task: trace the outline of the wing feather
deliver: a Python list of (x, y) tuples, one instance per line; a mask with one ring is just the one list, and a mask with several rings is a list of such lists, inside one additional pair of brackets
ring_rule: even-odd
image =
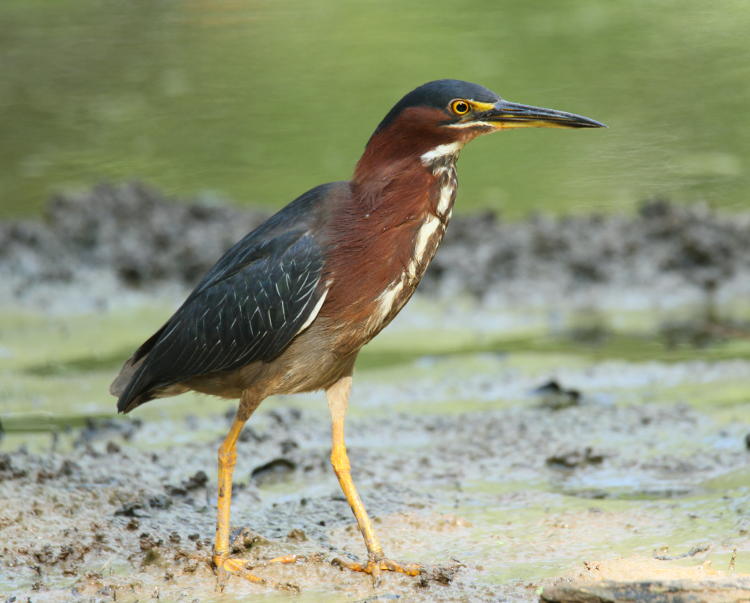
[(234, 259), (218, 269), (214, 267), (162, 329), (152, 339), (148, 350), (145, 343), (136, 353), (133, 361), (143, 360), (118, 400), (118, 410), (126, 412), (152, 398), (159, 390), (194, 377), (233, 370), (256, 361), (269, 362), (282, 353), (295, 337), (311, 320), (312, 310), (319, 310), (318, 302), (327, 291), (321, 282), (324, 262), (322, 250), (308, 231), (286, 231), (275, 237), (266, 239), (248, 249), (234, 250)]

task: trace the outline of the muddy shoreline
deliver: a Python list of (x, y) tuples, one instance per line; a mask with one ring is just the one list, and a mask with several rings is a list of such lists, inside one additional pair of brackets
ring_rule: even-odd
[[(659, 601), (665, 591), (687, 600), (739, 600), (750, 591), (749, 346), (743, 324), (719, 323), (712, 311), (731, 311), (750, 291), (750, 214), (727, 215), (658, 201), (645, 204), (636, 216), (535, 217), (508, 224), (495, 215), (456, 216), (416, 298), (383, 334), (364, 350), (358, 363), (347, 434), (354, 477), (389, 556), (404, 562), (423, 562), (433, 569), (422, 579), (387, 574), (376, 591), (367, 577), (339, 570), (333, 559), (361, 557), (365, 549), (329, 464), (329, 421), (322, 394), (283, 397), (266, 401), (246, 427), (240, 442), (232, 521), (236, 554), (248, 558), (264, 585), (231, 578), (221, 594), (209, 562), (215, 522), (216, 450), (229, 425), (235, 404), (192, 394), (152, 402), (127, 417), (116, 416), (106, 387), (125, 356), (151, 331), (223, 250), (264, 219), (264, 213), (200, 201), (181, 204), (139, 184), (100, 187), (79, 196), (56, 196), (42, 220), (0, 223), (0, 308), (0, 422), (0, 601), (450, 601)], [(656, 332), (655, 307), (669, 317), (686, 306), (699, 307), (701, 325), (724, 329), (721, 333), (675, 328), (669, 341)], [(301, 557), (296, 564), (264, 565), (264, 560), (291, 553)]]
[[(541, 563), (551, 562), (550, 548), (575, 550), (596, 531), (599, 537), (621, 539), (675, 521), (674, 500), (689, 497), (714, 477), (747, 467), (747, 451), (740, 445), (746, 426), (718, 428), (686, 405), (618, 407), (591, 403), (559, 410), (535, 404), (528, 407), (445, 416), (380, 416), (350, 420), (350, 452), (357, 480), (389, 551), (395, 558), (431, 563), (434, 572), (420, 580), (388, 575), (378, 593), (411, 601), (534, 600), (542, 590), (570, 584), (571, 577), (487, 584), (487, 573), (495, 555), (506, 560), (533, 557)], [(191, 600), (214, 596), (215, 578), (207, 562), (212, 544), (215, 498), (214, 454), (221, 438), (189, 440), (200, 424), (188, 416), (180, 426), (122, 418), (92, 421), (86, 428), (65, 434), (48, 453), (31, 454), (23, 449), (0, 455), (0, 492), (6, 504), (0, 515), (4, 585), (12, 593), (29, 593), (34, 601), (152, 599)], [(328, 425), (323, 415), (284, 406), (258, 414), (243, 434), (235, 491), (233, 526), (236, 553), (249, 559), (268, 583), (260, 586), (232, 578), (224, 591), (228, 598), (277, 592), (319, 594), (319, 600), (364, 600), (373, 594), (368, 578), (340, 570), (331, 563), (337, 557), (355, 558), (363, 551), (348, 508), (328, 467)], [(730, 519), (736, 542), (702, 537), (700, 553), (745, 543), (750, 526), (742, 500), (733, 500), (727, 509), (694, 509), (678, 520), (700, 524)], [(517, 532), (517, 512), (525, 506), (554, 508), (566, 496), (582, 501), (581, 510), (543, 514), (537, 526)], [(472, 529), (476, 518), (450, 509), (491, 509), (504, 518), (489, 535)], [(540, 484), (530, 491), (484, 492), (476, 485), (506, 479)], [(221, 433), (230, 425), (230, 413), (201, 418), (200, 429)], [(292, 553), (306, 558), (290, 566), (263, 566), (263, 560)], [(164, 428), (184, 433), (186, 443), (154, 445)], [(606, 506), (640, 497), (651, 500), (644, 508)], [(669, 558), (654, 550), (650, 563), (662, 571), (670, 567)], [(618, 441), (649, 442), (650, 452), (646, 458), (638, 447), (619, 446)], [(707, 449), (688, 445), (692, 439), (728, 443)], [(388, 438), (387, 445), (370, 446), (368, 433)], [(678, 432), (677, 441), (660, 441), (660, 433)], [(618, 571), (614, 560), (602, 580)], [(716, 577), (732, 578), (716, 567)]]
[[(590, 215), (560, 217), (533, 216), (519, 222), (505, 222), (495, 213), (455, 217), (419, 291), (422, 295), (446, 297), (465, 295), (495, 304), (548, 305), (551, 298), (562, 304), (597, 305), (670, 305), (718, 297), (728, 298), (750, 292), (750, 213), (719, 214), (703, 206), (684, 206), (656, 199), (643, 204), (636, 216)], [(171, 199), (141, 182), (118, 185), (103, 184), (78, 195), (57, 195), (50, 200), (42, 220), (0, 222), (0, 275), (5, 283), (0, 303), (94, 307), (119, 296), (157, 290), (164, 286), (191, 287), (222, 252), (268, 217), (266, 213), (198, 199), (191, 201)]]

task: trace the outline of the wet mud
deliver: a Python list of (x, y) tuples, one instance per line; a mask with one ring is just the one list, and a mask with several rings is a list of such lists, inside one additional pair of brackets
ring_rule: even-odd
[(563, 580), (544, 590), (540, 598), (541, 603), (606, 603), (614, 601), (637, 601), (647, 603), (715, 603), (750, 600), (750, 576), (739, 577), (728, 571), (716, 570), (708, 564), (687, 567), (665, 564), (661, 557), (650, 558), (637, 558), (618, 562), (586, 563), (583, 569), (573, 579)]
[[(301, 593), (313, 600), (533, 600), (550, 589), (549, 601), (572, 600), (574, 578), (497, 579), (530, 562), (545, 566), (589, 552), (592, 543), (627, 542), (642, 532), (664, 537), (680, 526), (701, 540), (699, 562), (706, 551), (750, 550), (750, 495), (745, 487), (719, 505), (681, 504), (711, 487), (711, 479), (747, 470), (746, 425), (717, 426), (689, 406), (587, 404), (555, 410), (532, 405), (533, 391), (528, 406), (445, 415), (417, 416), (395, 413), (353, 419), (348, 426), (353, 472), (389, 554), (398, 560), (423, 562), (431, 569), (419, 579), (388, 574), (376, 591), (367, 576), (339, 569), (333, 560), (361, 558), (364, 547), (328, 464), (328, 426), (324, 414), (280, 405), (253, 418), (240, 442), (233, 508), (234, 552), (266, 583), (256, 584), (231, 576), (220, 596), (210, 563), (215, 509), (215, 452), (232, 413), (201, 417), (186, 416), (178, 425), (122, 419), (99, 420), (59, 437), (54, 450), (31, 453), (23, 448), (0, 456), (2, 589), (38, 600), (209, 600)], [(655, 549), (649, 561), (662, 571), (677, 557)], [(294, 564), (264, 564), (269, 558), (296, 554), (300, 559)], [(742, 572), (722, 576), (734, 588), (747, 587)], [(599, 572), (602, 582), (618, 572), (616, 560), (608, 559), (609, 574)], [(508, 488), (506, 482), (527, 484), (522, 488)], [(528, 518), (528, 508), (537, 509), (538, 517)], [(617, 589), (609, 582), (596, 588)]]
[[(750, 415), (748, 310), (736, 301), (750, 290), (750, 215), (723, 215), (701, 208), (651, 201), (636, 216), (535, 217), (509, 224), (494, 215), (457, 216), (419, 294), (388, 330), (364, 350), (358, 363), (347, 432), (353, 475), (388, 555), (398, 561), (423, 563), (428, 571), (418, 578), (386, 573), (377, 589), (367, 576), (341, 569), (336, 559), (362, 560), (365, 548), (328, 461), (330, 426), (322, 394), (282, 397), (265, 402), (241, 434), (232, 510), (233, 551), (263, 583), (232, 576), (220, 583), (209, 562), (215, 529), (216, 451), (234, 416), (232, 403), (191, 394), (152, 402), (127, 417), (116, 416), (106, 387), (125, 356), (157, 326), (220, 252), (261, 221), (263, 214), (207, 202), (177, 203), (138, 183), (54, 198), (43, 220), (0, 224), (0, 429), (0, 601), (598, 601), (718, 601), (747, 599), (750, 564)], [(292, 555), (295, 563), (269, 563), (270, 559)]]

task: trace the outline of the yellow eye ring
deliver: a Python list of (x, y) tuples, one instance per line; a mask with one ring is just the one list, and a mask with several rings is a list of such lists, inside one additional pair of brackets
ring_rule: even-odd
[(457, 99), (450, 103), (450, 108), (453, 113), (457, 115), (464, 115), (469, 112), (470, 108), (470, 104), (465, 100), (461, 99)]

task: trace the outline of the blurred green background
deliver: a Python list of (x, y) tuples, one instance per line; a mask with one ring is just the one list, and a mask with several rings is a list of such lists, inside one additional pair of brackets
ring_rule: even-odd
[(746, 205), (750, 179), (747, 163), (750, 137), (750, 4), (745, 0), (663, 0), (659, 2), (583, 0), (459, 3), (434, 0), (427, 2), (334, 2), (227, 0), (55, 0), (5, 0), (0, 5), (0, 162), (0, 217), (34, 215), (53, 191), (85, 188), (101, 180), (141, 179), (177, 195), (211, 194), (241, 203), (279, 207), (317, 183), (348, 178), (372, 129), (401, 95), (426, 80), (448, 77), (477, 81), (511, 100), (577, 112), (609, 123), (609, 131), (516, 131), (485, 138), (468, 147), (461, 160), (459, 206), (464, 212), (490, 206), (516, 217), (535, 209), (552, 212), (628, 210), (645, 197), (661, 196), (737, 209)]

